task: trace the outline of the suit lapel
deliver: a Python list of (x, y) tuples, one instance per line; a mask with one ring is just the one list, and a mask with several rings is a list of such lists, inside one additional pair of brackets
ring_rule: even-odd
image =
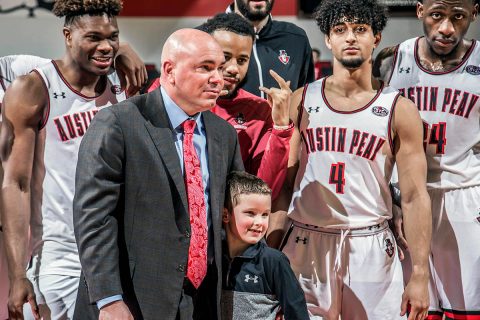
[(213, 224), (214, 222), (214, 233), (219, 232), (221, 226), (220, 211), (219, 204), (223, 204), (223, 199), (219, 199), (219, 195), (224, 195), (224, 190), (220, 189), (225, 187), (222, 178), (225, 179), (224, 175), (221, 173), (225, 171), (226, 162), (225, 164), (224, 158), (225, 148), (222, 139), (222, 132), (216, 128), (215, 128), (212, 117), (216, 117), (210, 112), (208, 111), (203, 113), (203, 117), (206, 131), (208, 151), (208, 166), (210, 175), (210, 205)]
[(147, 130), (157, 150), (178, 191), (186, 212), (188, 212), (188, 203), (183, 175), (181, 170), (180, 161), (173, 139), (173, 132), (161, 97), (160, 90), (155, 90), (153, 93), (149, 94), (143, 107), (143, 111), (145, 118), (149, 120), (145, 124)]

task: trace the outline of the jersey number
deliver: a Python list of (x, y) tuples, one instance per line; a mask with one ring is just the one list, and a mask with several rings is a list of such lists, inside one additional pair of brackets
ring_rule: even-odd
[[(446, 122), (441, 122), (434, 124), (430, 127), (428, 123), (423, 122), (424, 130), (424, 148), (426, 151), (427, 145), (431, 144), (432, 145), (436, 145), (436, 154), (445, 154), (445, 148), (447, 140), (446, 137)], [(428, 137), (429, 130), (431, 135)]]
[(340, 162), (339, 163), (335, 163), (331, 165), (330, 175), (329, 182), (330, 184), (334, 184), (336, 187), (336, 193), (340, 193), (343, 194), (344, 192), (345, 180), (345, 164)]

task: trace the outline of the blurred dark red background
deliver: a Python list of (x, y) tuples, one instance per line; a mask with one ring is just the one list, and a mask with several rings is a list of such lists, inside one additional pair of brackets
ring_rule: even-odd
[[(124, 0), (124, 8), (122, 11), (121, 16), (153, 17), (170, 17), (203, 16), (211, 16), (217, 13), (225, 11), (226, 7), (234, 0)], [(293, 16), (297, 15), (297, 1), (291, 0), (276, 0), (272, 14), (277, 16), (282, 15), (286, 15)]]

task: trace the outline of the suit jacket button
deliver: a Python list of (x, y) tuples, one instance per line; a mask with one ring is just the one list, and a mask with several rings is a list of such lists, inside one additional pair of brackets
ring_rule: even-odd
[(188, 238), (192, 237), (191, 236), (190, 232), (187, 230), (185, 233), (185, 237)]
[(181, 264), (177, 266), (177, 271), (181, 272), (185, 272), (185, 266)]

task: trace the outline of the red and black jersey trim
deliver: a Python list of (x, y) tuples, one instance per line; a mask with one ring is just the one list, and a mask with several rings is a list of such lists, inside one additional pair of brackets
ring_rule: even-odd
[(309, 84), (307, 83), (304, 88), (303, 91), (300, 105), (300, 109), (297, 116), (297, 126), (300, 131), (300, 127), (303, 114), (304, 110), (304, 103), (307, 90)]
[(460, 311), (456, 310), (444, 309), (443, 313), (445, 317), (446, 320), (480, 320), (480, 311)]
[(81, 97), (85, 99), (91, 100), (95, 99), (99, 97), (104, 93), (108, 86), (108, 83), (105, 87), (104, 92), (101, 93), (95, 96), (87, 96), (83, 94), (77, 90), (73, 88), (70, 84), (64, 77), (59, 68), (57, 64), (53, 59), (52, 61), (51, 61), (55, 68), (59, 76), (64, 83), (72, 92)]
[(394, 99), (390, 110), (390, 113), (388, 121), (388, 139), (390, 147), (392, 154), (394, 154), (394, 146), (395, 148), (394, 141), (394, 136), (392, 136), (393, 130), (393, 124), (392, 122), (394, 117), (394, 113), (396, 108), (397, 102), (401, 95), (402, 94), (398, 93), (397, 94)]
[(441, 311), (428, 311), (428, 317), (427, 315), (426, 320), (443, 320), (443, 312)]
[(50, 100), (49, 91), (44, 79), (40, 73), (35, 69), (31, 71), (35, 73), (36, 73), (42, 82), (45, 92), (47, 99), (47, 107), (44, 111), (44, 114), (42, 115), (42, 119), (40, 122), (39, 127), (39, 131), (43, 129), (46, 125), (49, 118), (50, 110)]
[(323, 81), (321, 89), (321, 92), (322, 98), (327, 106), (330, 110), (336, 113), (345, 114), (351, 114), (363, 111), (364, 110), (371, 106), (377, 99), (380, 95), (384, 88), (384, 83), (382, 80), (380, 83), (381, 85), (376, 94), (367, 104), (362, 107), (359, 108), (351, 111), (341, 111), (336, 109), (331, 106), (326, 97), (325, 93), (325, 89), (326, 81), (328, 77), (325, 77)]
[(414, 56), (416, 63), (420, 70), (431, 75), (443, 75), (451, 73), (457, 70), (466, 63), (474, 49), (476, 45), (476, 40), (472, 40), (472, 44), (465, 54), (463, 58), (462, 57), (462, 62), (454, 68), (450, 70), (441, 72), (437, 72), (431, 71), (425, 68), (421, 65), (418, 53), (418, 48), (419, 40), (425, 37), (420, 37), (416, 39), (414, 47)]
[(0, 73), (0, 84), (4, 91), (6, 90), (6, 87), (3, 80), (3, 77)]

